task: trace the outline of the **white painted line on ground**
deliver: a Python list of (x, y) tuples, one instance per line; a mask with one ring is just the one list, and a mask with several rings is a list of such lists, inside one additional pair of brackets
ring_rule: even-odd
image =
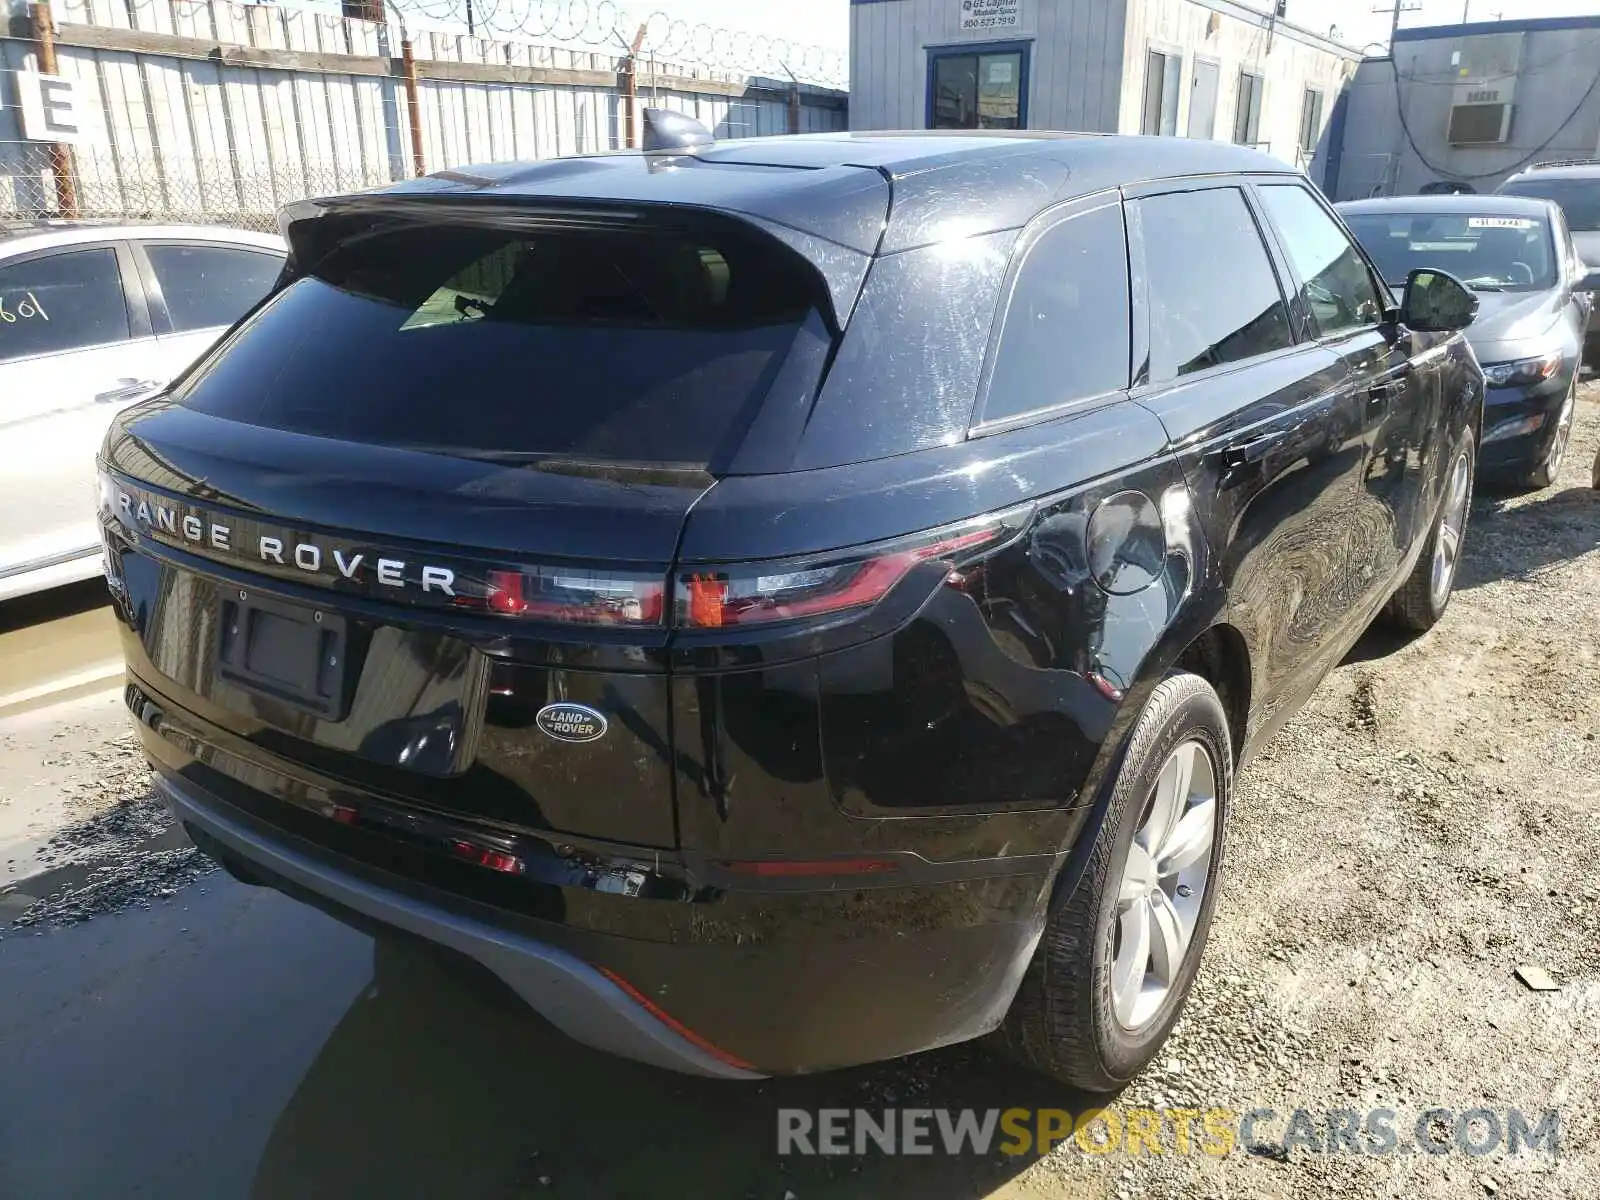
[(0, 712), (31, 703), (55, 694), (85, 687), (103, 681), (120, 680), (124, 670), (123, 660), (119, 658), (105, 660), (82, 671), (58, 678), (44, 684), (0, 696)]

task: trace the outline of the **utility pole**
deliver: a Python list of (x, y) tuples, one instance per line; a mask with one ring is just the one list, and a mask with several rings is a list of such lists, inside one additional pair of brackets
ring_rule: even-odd
[[(63, 143), (52, 143), (49, 150), (52, 177), (58, 215), (69, 219), (79, 216), (75, 166), (71, 147)], [(53, 76), (59, 73), (55, 42), (56, 31), (50, 4), (45, 0), (32, 6), (33, 33), (39, 47), (38, 52), (39, 69), (41, 74)]]
[(1381, 0), (1373, 5), (1370, 11), (1375, 14), (1388, 12), (1391, 16), (1391, 27), (1389, 45), (1391, 56), (1394, 51), (1394, 43), (1398, 30), (1402, 12), (1412, 12), (1421, 8), (1421, 0)]

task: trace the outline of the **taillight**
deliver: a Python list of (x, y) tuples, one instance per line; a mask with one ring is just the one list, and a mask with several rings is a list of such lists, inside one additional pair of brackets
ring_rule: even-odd
[[(944, 561), (950, 565), (949, 583), (965, 586), (964, 569), (1010, 539), (1023, 525), (1013, 515), (968, 523), (873, 546), (785, 560), (685, 568), (670, 583), (674, 597), (669, 623), (677, 628), (710, 629), (804, 619), (865, 608), (878, 602), (920, 563)], [(456, 606), (501, 616), (588, 626), (667, 626), (669, 619), (666, 600), (669, 583), (665, 576), (638, 572), (527, 565), (519, 569), (490, 569), (482, 577), (481, 591), (464, 592), (456, 597)]]
[(584, 571), (560, 568), (526, 568), (518, 571), (492, 570), (486, 574), (487, 590), (481, 605), (491, 613), (583, 625), (661, 625), (665, 606), (665, 583), (662, 577), (628, 573)]
[(737, 566), (690, 569), (679, 574), (675, 587), (674, 624), (689, 628), (718, 628), (800, 619), (862, 608), (876, 603), (915, 567), (923, 562), (947, 560), (955, 567), (1007, 539), (1016, 525), (994, 521), (952, 532), (944, 531), (863, 551)]

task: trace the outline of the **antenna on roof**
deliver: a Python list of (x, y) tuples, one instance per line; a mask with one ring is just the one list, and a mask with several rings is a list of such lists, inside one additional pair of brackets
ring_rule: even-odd
[(643, 131), (642, 148), (645, 152), (679, 152), (692, 150), (713, 144), (714, 135), (699, 122), (682, 113), (668, 109), (647, 107), (642, 110)]

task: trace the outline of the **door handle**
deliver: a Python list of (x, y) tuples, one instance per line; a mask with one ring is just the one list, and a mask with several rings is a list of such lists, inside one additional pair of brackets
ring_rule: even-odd
[(130, 402), (146, 398), (160, 391), (164, 385), (160, 380), (139, 380), (131, 378), (122, 378), (117, 381), (119, 386), (96, 394), (94, 400), (98, 403), (111, 403)]
[(1369, 405), (1375, 407), (1385, 405), (1397, 394), (1403, 391), (1406, 385), (1403, 379), (1391, 379), (1374, 384), (1369, 390), (1368, 397)]
[(1259, 435), (1241, 444), (1227, 448), (1223, 451), (1222, 460), (1224, 467), (1231, 470), (1248, 465), (1259, 464), (1269, 454), (1286, 440), (1287, 432), (1279, 430)]

